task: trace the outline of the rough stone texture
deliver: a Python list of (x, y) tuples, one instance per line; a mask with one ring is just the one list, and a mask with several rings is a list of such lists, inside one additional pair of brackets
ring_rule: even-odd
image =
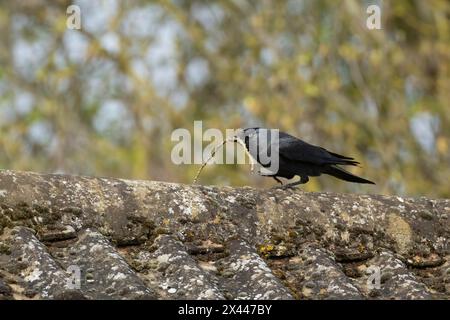
[(33, 298), (38, 295), (43, 298), (52, 298), (59, 293), (66, 283), (67, 277), (56, 261), (51, 256), (47, 250), (45, 245), (36, 238), (31, 230), (19, 227), (11, 230), (5, 234), (11, 252), (8, 259), (5, 264), (2, 264), (2, 269), (7, 275), (14, 274), (22, 280), (18, 283), (22, 285), (17, 292), (29, 298)]
[(297, 280), (298, 286), (297, 290), (302, 298), (316, 297), (326, 299), (362, 299), (363, 295), (359, 291), (353, 283), (352, 279), (346, 276), (342, 269), (330, 253), (325, 250), (314, 245), (306, 245), (299, 254), (299, 255), (289, 260), (289, 276), (290, 282), (294, 284)]
[[(271, 190), (183, 185), (170, 183), (38, 174), (24, 172), (0, 171), (0, 299), (450, 299), (450, 200), (417, 199), (374, 195), (308, 193), (297, 190)], [(380, 270), (380, 286), (372, 286), (373, 270)], [(75, 281), (72, 267), (80, 271), (80, 282)]]
[(223, 287), (231, 298), (235, 297), (239, 299), (262, 299), (266, 300), (273, 299), (294, 299), (289, 291), (273, 273), (266, 263), (250, 245), (245, 240), (230, 240), (229, 245), (230, 255), (221, 263), (222, 273), (226, 279), (223, 283)]
[[(148, 278), (152, 279), (152, 287), (158, 287), (159, 298), (170, 299), (225, 299), (222, 294), (218, 285), (218, 280), (213, 271), (202, 267), (191, 254), (188, 253), (188, 248), (179, 240), (175, 239), (169, 235), (160, 235), (155, 241), (153, 245), (156, 249), (149, 257), (150, 264), (156, 268), (156, 273), (154, 269), (149, 272), (142, 272), (142, 274)], [(141, 259), (144, 264), (147, 259), (144, 251), (141, 255)]]

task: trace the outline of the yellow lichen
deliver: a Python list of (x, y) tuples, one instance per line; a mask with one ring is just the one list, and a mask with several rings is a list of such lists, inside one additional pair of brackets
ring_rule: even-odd
[(411, 227), (408, 222), (403, 219), (402, 217), (394, 213), (388, 214), (388, 222), (387, 233), (395, 240), (399, 254), (406, 254), (409, 250), (411, 246), (412, 240), (412, 231)]
[(265, 245), (260, 245), (259, 249), (259, 253), (264, 256), (268, 256), (275, 248), (276, 247), (272, 244), (267, 244)]

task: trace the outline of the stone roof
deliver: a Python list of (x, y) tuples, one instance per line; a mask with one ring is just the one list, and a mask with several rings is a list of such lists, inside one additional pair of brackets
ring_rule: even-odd
[(375, 195), (309, 193), (298, 190), (275, 190), (187, 185), (149, 181), (130, 181), (118, 179), (39, 174), (22, 172), (0, 171), (0, 299), (318, 299), (448, 299), (450, 295), (450, 200), (417, 199)]

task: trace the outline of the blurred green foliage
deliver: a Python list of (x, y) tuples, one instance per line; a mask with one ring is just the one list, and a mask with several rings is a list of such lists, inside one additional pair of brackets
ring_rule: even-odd
[[(172, 130), (180, 127), (192, 129), (194, 120), (204, 120), (203, 128), (235, 128), (259, 125), (283, 130), (333, 151), (354, 157), (363, 164), (352, 172), (377, 182), (377, 186), (364, 186), (345, 183), (326, 176), (312, 180), (303, 189), (348, 192), (362, 192), (450, 197), (450, 2), (446, 0), (358, 1), (307, 0), (217, 1), (138, 1), (96, 0), (74, 1), (81, 8), (82, 30), (69, 30), (66, 26), (68, 1), (23, 0), (0, 2), (0, 168), (159, 180), (190, 183), (199, 165), (175, 166), (170, 160)], [(249, 165), (208, 166), (199, 181), (206, 184), (271, 186), (274, 180), (249, 175)], [(366, 7), (371, 4), (381, 4), (382, 30), (366, 29)]]

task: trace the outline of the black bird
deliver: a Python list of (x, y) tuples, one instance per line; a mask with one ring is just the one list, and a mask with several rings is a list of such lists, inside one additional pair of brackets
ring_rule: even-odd
[[(306, 183), (309, 181), (309, 176), (319, 176), (322, 174), (327, 174), (340, 179), (351, 182), (369, 184), (376, 184), (373, 182), (352, 174), (337, 165), (348, 165), (357, 166), (359, 163), (352, 158), (331, 152), (319, 146), (312, 145), (284, 132), (278, 131), (278, 139), (276, 139), (276, 135), (274, 130), (256, 127), (254, 128), (238, 129), (236, 134), (233, 140), (243, 143), (253, 159), (257, 161), (262, 167), (268, 169), (261, 175), (272, 177), (281, 184), (282, 182), (279, 177), (291, 179), (295, 176), (300, 176), (300, 180), (283, 186), (283, 188), (287, 188)], [(264, 160), (271, 156), (272, 152), (278, 152), (279, 156), (278, 168), (275, 172), (270, 170), (271, 162)]]

